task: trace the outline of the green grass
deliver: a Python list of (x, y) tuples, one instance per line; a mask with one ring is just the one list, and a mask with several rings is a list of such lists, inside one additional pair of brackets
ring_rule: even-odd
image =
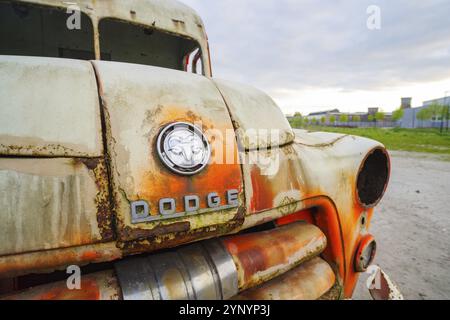
[(342, 133), (365, 137), (376, 140), (382, 143), (390, 150), (398, 150), (416, 152), (420, 152), (450, 155), (450, 131), (445, 133), (445, 127), (443, 133), (441, 134), (438, 129), (409, 129), (395, 128), (391, 129), (385, 128), (345, 128), (316, 126), (309, 126), (305, 129), (312, 131), (322, 131)]

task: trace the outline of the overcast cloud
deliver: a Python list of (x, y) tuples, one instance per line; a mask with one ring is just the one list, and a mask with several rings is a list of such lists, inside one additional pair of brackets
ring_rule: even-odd
[[(443, 96), (445, 90), (450, 90), (450, 0), (385, 0), (381, 1), (351, 0), (202, 0), (182, 0), (200, 14), (205, 24), (210, 41), (214, 76), (251, 84), (269, 93), (281, 106), (287, 114), (299, 109), (304, 113), (328, 107), (339, 107), (343, 110), (359, 110), (378, 105), (388, 111), (399, 105), (400, 95), (413, 96), (416, 105), (427, 99)], [(381, 10), (381, 30), (369, 30), (366, 25), (369, 14), (365, 13), (369, 5), (378, 5)]]

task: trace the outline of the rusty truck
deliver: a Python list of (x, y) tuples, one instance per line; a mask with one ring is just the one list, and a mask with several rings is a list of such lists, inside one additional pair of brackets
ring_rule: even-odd
[[(351, 299), (359, 275), (371, 266), (376, 250), (376, 242), (369, 230), (375, 207), (383, 196), (389, 180), (390, 164), (388, 152), (380, 142), (356, 136), (302, 130), (294, 132), (278, 106), (268, 95), (252, 87), (212, 77), (209, 45), (203, 22), (194, 10), (175, 0), (78, 0), (71, 2), (48, 0), (1, 1), (0, 6), (0, 292), (3, 299), (263, 299)], [(372, 286), (371, 291), (375, 298), (393, 298), (392, 281), (378, 268), (379, 286)], [(69, 280), (78, 271), (79, 279)]]

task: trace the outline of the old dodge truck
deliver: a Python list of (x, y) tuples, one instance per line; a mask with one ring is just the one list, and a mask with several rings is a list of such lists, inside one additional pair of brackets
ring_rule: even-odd
[[(368, 269), (375, 255), (376, 243), (368, 231), (375, 207), (385, 193), (390, 173), (389, 155), (382, 144), (365, 138), (327, 133), (294, 132), (278, 107), (267, 95), (252, 87), (212, 78), (208, 41), (202, 21), (193, 10), (174, 0), (77, 0), (72, 3), (53, 0), (2, 1), (0, 7), (0, 292), (4, 299), (343, 299), (351, 297), (360, 274)], [(371, 291), (374, 297), (393, 297), (391, 282), (379, 269)]]

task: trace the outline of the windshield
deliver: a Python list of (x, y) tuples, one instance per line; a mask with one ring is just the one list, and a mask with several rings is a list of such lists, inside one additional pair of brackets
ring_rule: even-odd
[[(69, 58), (87, 60), (94, 60), (96, 55), (94, 47), (95, 39), (93, 24), (89, 16), (80, 12), (79, 25), (70, 23), (71, 11), (64, 8), (58, 8), (11, 2), (0, 2), (0, 55), (18, 55)], [(100, 55), (101, 60), (124, 62), (155, 66), (188, 71), (196, 73), (202, 73), (201, 54), (198, 43), (191, 39), (152, 28), (112, 18), (101, 19), (98, 27), (99, 31)]]
[(82, 59), (86, 60), (95, 59), (93, 44), (93, 29), (91, 21), (88, 16), (82, 14), (80, 21), (80, 29), (71, 30), (67, 28), (66, 21), (68, 16), (65, 10), (13, 3), (0, 3), (0, 55), (16, 55), (37, 56)]

